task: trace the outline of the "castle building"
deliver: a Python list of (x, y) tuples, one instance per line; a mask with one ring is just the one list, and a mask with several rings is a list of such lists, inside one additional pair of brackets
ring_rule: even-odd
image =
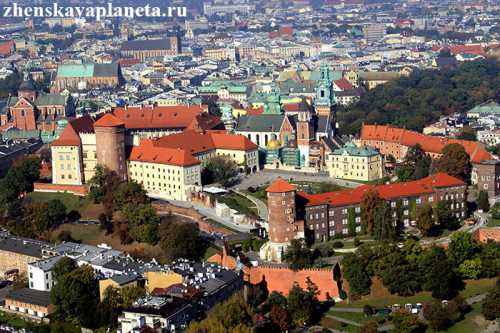
[(391, 155), (398, 160), (403, 160), (409, 148), (418, 144), (422, 147), (423, 150), (433, 158), (438, 158), (442, 156), (442, 151), (445, 146), (449, 144), (459, 144), (463, 146), (465, 150), (470, 156), (471, 162), (478, 163), (484, 160), (489, 160), (493, 157), (485, 148), (483, 144), (473, 141), (454, 139), (443, 137), (425, 135), (417, 132), (395, 127), (379, 125), (363, 125), (361, 132), (360, 143), (364, 146), (370, 146), (379, 150), (381, 154), (387, 156)]
[(479, 163), (473, 163), (473, 174), (476, 178), (472, 181), (477, 184), (478, 191), (484, 191), (488, 193), (489, 199), (493, 199), (500, 195), (500, 160), (486, 160)]
[(94, 123), (94, 129), (96, 141), (96, 155), (98, 164), (116, 172), (120, 179), (125, 180), (127, 179), (127, 171), (125, 149), (125, 123), (115, 116), (109, 113), (108, 113)]
[(465, 219), (466, 209), (466, 191), (467, 185), (461, 180), (443, 173), (438, 173), (416, 181), (381, 185), (363, 185), (353, 189), (316, 194), (309, 194), (297, 191), (293, 185), (280, 178), (274, 181), (266, 190), (268, 194), (269, 220), (269, 242), (262, 247), (260, 253), (262, 259), (280, 262), (284, 253), (291, 240), (295, 238), (305, 238), (312, 242), (326, 241), (338, 235), (347, 236), (362, 232), (361, 218), (362, 212), (361, 204), (364, 195), (370, 191), (376, 191), (380, 197), (387, 201), (394, 212), (395, 220), (407, 227), (416, 223), (416, 218), (419, 207), (427, 203), (433, 205), (441, 201), (449, 203), (451, 211), (457, 219)]
[[(259, 167), (258, 147), (244, 136), (231, 134), (220, 130), (206, 131), (202, 128), (189, 129), (179, 133), (171, 133), (158, 136), (141, 137), (135, 146), (129, 136), (137, 134), (129, 129), (130, 122), (124, 121), (111, 112), (94, 121), (89, 115), (70, 121), (59, 138), (51, 144), (52, 158), (53, 184), (65, 186), (80, 186), (86, 184), (94, 176), (96, 165), (102, 165), (113, 171), (123, 180), (130, 179), (142, 184), (150, 196), (164, 199), (187, 200), (192, 192), (201, 186), (201, 173), (203, 165), (212, 157), (221, 155), (226, 156), (238, 164), (241, 172), (256, 172)], [(197, 114), (193, 114), (190, 122), (196, 122)], [(169, 125), (179, 128), (183, 125), (170, 123)], [(159, 127), (161, 134), (166, 132)], [(138, 130), (138, 123), (134, 129)]]
[(354, 144), (350, 143), (341, 148), (335, 150), (327, 156), (326, 164), (330, 177), (335, 178), (363, 181), (371, 181), (383, 178), (383, 158), (377, 150), (370, 147), (365, 147), (357, 148)]
[(269, 224), (269, 242), (264, 245), (260, 250), (260, 256), (267, 260), (281, 262), (287, 247), (292, 239), (303, 237), (303, 221), (297, 221), (296, 187), (279, 178), (266, 188), (268, 203), (269, 214), (268, 218)]

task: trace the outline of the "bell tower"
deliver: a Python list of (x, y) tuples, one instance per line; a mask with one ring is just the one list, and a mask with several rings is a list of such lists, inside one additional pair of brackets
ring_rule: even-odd
[(329, 68), (326, 64), (322, 64), (320, 70), (320, 80), (317, 85), (316, 89), (315, 104), (315, 108), (318, 115), (329, 115), (334, 112), (334, 108), (333, 108), (336, 103), (336, 99), (335, 94), (333, 90), (333, 82), (331, 73)]
[(308, 111), (303, 111), (298, 113), (297, 130), (297, 146), (300, 151), (300, 166), (308, 166), (309, 160), (309, 155), (310, 145), (314, 138), (314, 131), (311, 120), (311, 113)]

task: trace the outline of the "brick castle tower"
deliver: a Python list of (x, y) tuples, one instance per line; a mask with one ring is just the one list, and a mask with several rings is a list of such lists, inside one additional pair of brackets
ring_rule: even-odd
[(125, 149), (125, 129), (123, 121), (112, 114), (108, 113), (94, 123), (94, 127), (96, 136), (96, 146), (97, 164), (105, 167), (116, 173), (121, 179), (126, 180), (127, 178), (127, 169)]
[(269, 240), (260, 250), (260, 257), (264, 260), (281, 262), (283, 255), (291, 240), (297, 237), (301, 231), (296, 221), (296, 188), (285, 180), (278, 178), (272, 182), (266, 190), (268, 201), (268, 218), (269, 226), (268, 230)]

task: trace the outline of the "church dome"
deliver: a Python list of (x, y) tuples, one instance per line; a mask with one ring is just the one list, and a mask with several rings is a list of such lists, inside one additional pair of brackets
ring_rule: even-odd
[(20, 91), (36, 91), (36, 89), (31, 79), (27, 79), (29, 80), (24, 80), (21, 84), (18, 89)]
[(267, 149), (277, 149), (281, 147), (281, 143), (277, 140), (275, 139), (273, 139), (269, 141), (267, 145)]

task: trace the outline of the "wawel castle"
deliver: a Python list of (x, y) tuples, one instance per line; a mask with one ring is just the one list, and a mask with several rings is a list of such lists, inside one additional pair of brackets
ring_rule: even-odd
[(87, 115), (69, 122), (59, 138), (52, 143), (52, 174), (53, 190), (61, 189), (68, 191), (79, 188), (86, 184), (93, 176), (97, 165), (101, 165), (113, 171), (123, 180), (133, 180), (143, 185), (150, 196), (170, 200), (188, 200), (191, 194), (201, 186), (201, 173), (204, 163), (214, 156), (223, 155), (235, 161), (239, 166), (241, 171), (256, 172), (259, 166), (258, 147), (245, 136), (228, 133), (219, 119), (197, 106), (143, 106), (137, 107), (118, 108), (96, 120)]

